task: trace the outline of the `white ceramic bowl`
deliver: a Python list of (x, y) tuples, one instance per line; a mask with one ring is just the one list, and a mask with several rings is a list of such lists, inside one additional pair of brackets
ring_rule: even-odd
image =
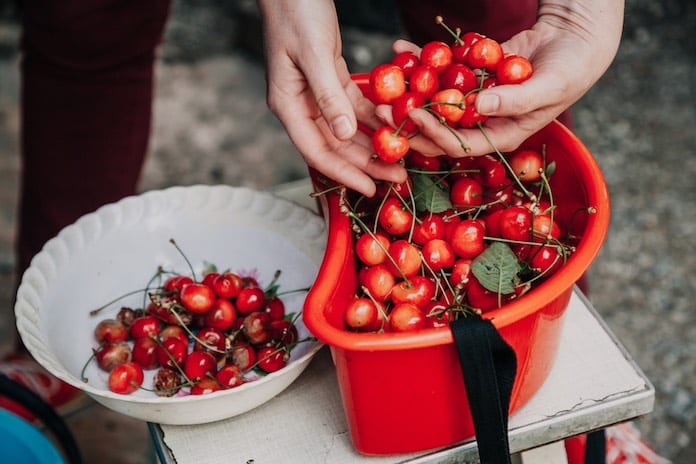
[[(22, 278), (15, 308), (18, 329), (23, 341), (36, 360), (58, 378), (81, 389), (101, 404), (123, 414), (147, 421), (165, 424), (192, 424), (210, 422), (238, 415), (264, 403), (285, 389), (302, 373), (321, 346), (319, 342), (300, 343), (293, 349), (289, 363), (285, 368), (236, 388), (204, 395), (164, 398), (143, 390), (127, 395), (114, 394), (108, 389), (105, 375), (91, 362), (86, 372), (88, 383), (81, 381), (81, 373), (95, 345), (93, 330), (97, 322), (108, 314), (115, 315), (122, 304), (142, 307), (142, 294), (125, 299), (97, 316), (90, 316), (89, 312), (114, 298), (144, 286), (159, 266), (185, 273), (189, 267), (169, 240), (174, 238), (198, 272), (207, 262), (232, 271), (257, 269), (262, 286), (268, 283), (277, 269), (283, 271), (279, 280), (281, 291), (305, 288), (312, 284), (324, 254), (325, 226), (324, 220), (307, 209), (268, 193), (225, 186), (192, 186), (165, 189), (127, 198), (86, 215), (64, 229), (44, 246)], [(305, 292), (283, 296), (287, 312), (301, 312)], [(299, 317), (296, 323), (301, 338), (310, 336)]]

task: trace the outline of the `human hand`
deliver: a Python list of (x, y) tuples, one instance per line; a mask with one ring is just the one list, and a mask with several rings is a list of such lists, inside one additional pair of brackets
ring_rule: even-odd
[[(610, 1), (595, 0), (579, 1), (540, 1), (538, 21), (533, 27), (514, 36), (508, 41), (501, 44), (506, 52), (529, 57), (535, 71), (530, 79), (518, 85), (500, 85), (481, 91), (476, 100), (476, 108), (479, 113), (490, 117), (484, 125), (485, 134), (477, 128), (457, 130), (458, 138), (425, 109), (413, 109), (409, 115), (419, 129), (419, 135), (410, 140), (411, 148), (430, 156), (446, 153), (451, 156), (482, 155), (493, 151), (491, 143), (500, 151), (511, 151), (518, 147), (523, 141), (546, 125), (586, 93), (604, 73), (616, 54), (621, 34), (624, 2), (620, 0)], [(419, 52), (418, 46), (405, 41), (398, 41), (393, 45), (396, 53), (407, 50)], [(390, 107), (381, 105), (376, 109), (380, 119), (391, 123)]]
[(358, 120), (370, 127), (377, 127), (379, 123), (374, 114), (374, 106), (362, 94), (351, 78), (341, 51), (340, 33), (334, 3), (329, 0), (258, 0), (264, 23), (264, 33), (267, 69), (267, 105), (283, 124), (294, 144), (302, 155), (307, 164), (333, 180), (371, 197), (376, 189), (374, 179), (402, 182), (406, 180), (406, 172), (402, 166), (374, 160), (370, 138), (356, 129)]

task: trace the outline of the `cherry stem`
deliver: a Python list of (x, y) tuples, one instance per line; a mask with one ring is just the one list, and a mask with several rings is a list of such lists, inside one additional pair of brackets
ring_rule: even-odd
[(147, 292), (151, 289), (148, 286), (147, 288), (131, 291), (124, 294), (89, 312), (90, 316), (93, 316), (99, 314), (103, 310), (115, 303), (129, 296), (137, 294), (141, 292)]
[(439, 15), (435, 17), (435, 23), (443, 27), (446, 31), (452, 35), (455, 40), (459, 45), (463, 45), (464, 43), (459, 36), (460, 35), (454, 32), (444, 21), (443, 17)]
[(170, 243), (174, 245), (174, 246), (183, 258), (187, 264), (191, 272), (192, 277), (195, 282), (198, 282), (195, 272), (191, 263), (185, 254), (173, 238), (170, 238)]
[(188, 327), (181, 318), (179, 314), (175, 311), (173, 307), (170, 307), (169, 309), (171, 313), (177, 320), (184, 331), (193, 339), (199, 343), (208, 350), (213, 351), (220, 354), (225, 354), (228, 352), (224, 350), (220, 350), (197, 337)]

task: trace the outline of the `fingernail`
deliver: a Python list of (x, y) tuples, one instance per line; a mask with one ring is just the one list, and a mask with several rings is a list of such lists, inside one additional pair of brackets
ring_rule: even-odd
[(477, 111), (483, 115), (491, 115), (495, 114), (498, 110), (500, 106), (500, 97), (495, 94), (482, 94), (477, 97), (476, 100)]
[(333, 133), (337, 138), (342, 139), (347, 138), (352, 135), (352, 127), (350, 121), (348, 117), (344, 115), (340, 115), (334, 119), (331, 123), (331, 128)]

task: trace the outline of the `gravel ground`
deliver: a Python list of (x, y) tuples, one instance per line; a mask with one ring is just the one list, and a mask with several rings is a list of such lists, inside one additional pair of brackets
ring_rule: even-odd
[[(676, 463), (696, 463), (696, 284), (691, 276), (696, 272), (696, 181), (696, 53), (693, 34), (696, 29), (696, 6), (689, 0), (627, 0), (624, 35), (618, 56), (606, 75), (575, 107), (575, 131), (596, 156), (604, 172), (612, 200), (612, 220), (606, 244), (589, 273), (592, 299), (598, 310), (655, 385), (657, 394), (654, 413), (637, 421), (638, 427), (659, 452)], [(305, 176), (305, 167), (279, 124), (265, 107), (263, 69), (259, 54), (258, 23), (248, 0), (225, 7), (214, 1), (177, 0), (168, 28), (159, 69), (152, 144), (141, 186), (142, 190), (198, 183), (222, 183), (263, 188)], [(17, 183), (17, 101), (16, 46), (19, 30), (9, 8), (0, 6), (0, 307), (7, 317), (0, 320), (0, 334), (5, 341), (12, 333), (9, 320), (12, 295), (12, 246)], [(88, 456), (99, 457), (100, 462), (142, 462), (148, 451), (145, 427), (96, 407), (70, 420)], [(388, 57), (390, 40), (399, 34), (399, 27), (386, 2), (370, 2), (371, 9), (340, 0), (346, 54), (352, 70), (361, 71)], [(105, 461), (94, 434), (131, 450), (114, 461)]]

